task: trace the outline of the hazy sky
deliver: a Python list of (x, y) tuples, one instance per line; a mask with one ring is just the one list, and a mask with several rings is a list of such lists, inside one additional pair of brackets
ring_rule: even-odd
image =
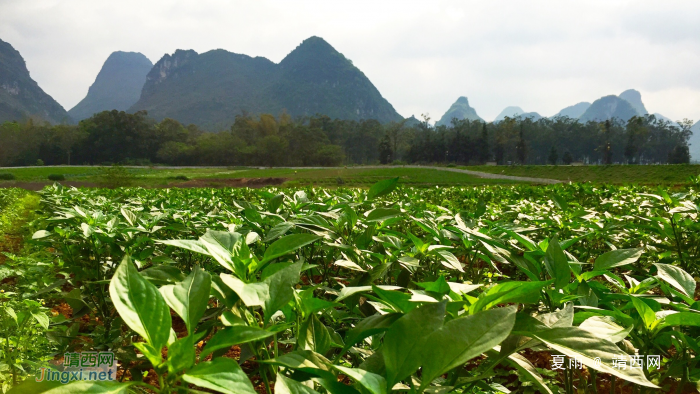
[(107, 56), (115, 50), (143, 52), (153, 62), (176, 49), (194, 49), (199, 53), (218, 48), (279, 61), (309, 35), (321, 36), (358, 66), (402, 116), (428, 114), (437, 120), (459, 96), (466, 96), (479, 115), (490, 121), (506, 106), (515, 105), (548, 117), (569, 105), (634, 88), (640, 91), (647, 109), (677, 120), (684, 118), (700, 119), (700, 1), (617, 1), (611, 0), (491, 1), (406, 1), (381, 0), (342, 2), (337, 1), (129, 0), (0, 0), (0, 38), (12, 44), (23, 56), (34, 80), (68, 110), (84, 97)]

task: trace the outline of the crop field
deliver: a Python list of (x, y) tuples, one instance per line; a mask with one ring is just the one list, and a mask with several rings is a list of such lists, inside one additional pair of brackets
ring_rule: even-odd
[[(506, 184), (519, 183), (509, 180), (480, 178), (472, 175), (427, 168), (382, 168), (368, 167), (291, 169), (287, 168), (219, 168), (213, 167), (193, 168), (189, 167), (173, 168), (123, 167), (128, 179), (129, 185), (147, 187), (202, 187), (251, 186), (256, 187), (272, 185), (299, 186), (359, 186), (368, 187), (380, 180), (392, 177), (398, 177), (401, 184), (420, 186), (448, 186), (471, 185)], [(0, 169), (0, 174), (12, 174), (13, 180), (0, 180), (0, 187), (12, 187), (17, 186), (39, 189), (54, 182), (48, 179), (50, 175), (62, 175), (65, 179), (61, 181), (76, 186), (101, 186), (104, 182), (104, 167), (58, 166), (56, 167), (41, 167)]]
[[(254, 187), (281, 185), (289, 187), (310, 186), (336, 187), (341, 186), (368, 187), (382, 179), (398, 176), (400, 184), (419, 186), (459, 186), (521, 183), (513, 180), (481, 178), (473, 175), (430, 168), (400, 167), (371, 167), (353, 166), (345, 168), (317, 168), (295, 169), (290, 168), (208, 167), (125, 167), (130, 186), (153, 187), (205, 187), (250, 186)], [(479, 172), (514, 176), (553, 179), (563, 181), (617, 184), (668, 185), (686, 185), (700, 174), (700, 165), (624, 165), (602, 166), (543, 166), (462, 166), (456, 168)], [(92, 166), (56, 166), (0, 169), (0, 187), (18, 186), (38, 190), (53, 183), (48, 177), (52, 175), (62, 175), (68, 184), (91, 187), (104, 185), (103, 168)], [(15, 180), (2, 180), (2, 174), (11, 174)]]
[(686, 184), (693, 178), (700, 175), (700, 165), (694, 164), (681, 164), (677, 165), (594, 165), (582, 166), (552, 165), (484, 166), (459, 167), (471, 170), (507, 175), (554, 179), (575, 182), (588, 182), (622, 184), (642, 184), (651, 185), (662, 184), (667, 185)]
[[(0, 188), (0, 208), (33, 207), (22, 228), (24, 246), (5, 252), (0, 268), (0, 382), (2, 393), (237, 393), (249, 394), (530, 393), (696, 393), (700, 378), (700, 311), (696, 279), (700, 274), (700, 177), (672, 190), (661, 187), (578, 184), (421, 188), (399, 183), (399, 174), (363, 189), (350, 187), (180, 188), (71, 188), (54, 185), (39, 191), (40, 205), (16, 204), (38, 194)], [(101, 365), (110, 371), (87, 381), (81, 375)]]

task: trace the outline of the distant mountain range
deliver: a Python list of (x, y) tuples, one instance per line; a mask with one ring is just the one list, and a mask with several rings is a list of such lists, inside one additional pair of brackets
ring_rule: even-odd
[(24, 60), (18, 51), (5, 41), (0, 40), (0, 123), (6, 121), (23, 121), (30, 118), (38, 120), (48, 121), (53, 123), (70, 122), (70, 118), (64, 108), (50, 96), (44, 92), (30, 76)]
[(334, 118), (357, 120), (364, 119), (376, 119), (382, 122), (398, 121), (403, 119), (363, 73), (346, 58), (320, 37), (312, 37), (306, 40), (277, 64), (263, 57), (252, 57), (223, 50), (215, 50), (200, 54), (192, 50), (178, 50), (172, 55), (166, 55), (158, 61), (148, 74), (139, 100), (131, 107), (130, 111), (147, 110), (150, 116), (158, 120), (168, 117), (186, 124), (192, 123), (211, 129), (220, 129), (233, 123), (236, 115), (268, 113), (277, 115), (286, 112), (294, 117), (321, 114)]
[[(619, 96), (611, 95), (602, 97), (592, 103), (583, 102), (564, 108), (552, 117), (568, 117), (574, 119), (579, 119), (584, 122), (591, 121), (601, 121), (616, 118), (626, 121), (635, 116), (647, 115), (648, 111), (642, 101), (640, 93), (632, 88), (623, 92)], [(452, 118), (463, 119), (482, 120), (476, 114), (476, 110), (468, 105), (467, 97), (460, 97), (435, 125), (449, 125)], [(492, 121), (499, 122), (508, 117), (530, 118), (535, 121), (543, 117), (537, 112), (527, 112), (517, 106), (508, 106)], [(670, 121), (670, 119), (660, 114), (653, 114), (659, 119)]]
[(626, 121), (635, 116), (642, 115), (636, 111), (632, 104), (626, 100), (614, 95), (609, 95), (594, 101), (586, 111), (579, 118), (582, 122), (595, 121), (604, 121), (609, 119), (616, 118)]
[[(287, 113), (293, 116), (327, 115), (332, 118), (355, 120), (376, 119), (382, 122), (398, 121), (403, 119), (363, 73), (346, 58), (320, 37), (312, 37), (304, 41), (278, 64), (264, 58), (237, 54), (219, 49), (200, 54), (192, 50), (178, 50), (171, 55), (164, 55), (154, 66), (143, 54), (131, 52), (114, 52), (108, 57), (84, 99), (68, 112), (32, 80), (23, 58), (9, 43), (0, 40), (0, 122), (33, 118), (54, 123), (71, 123), (88, 117), (97, 112), (114, 109), (132, 111), (147, 110), (154, 119), (172, 118), (186, 124), (193, 123), (213, 131), (228, 127), (238, 114)], [(640, 93), (630, 88), (620, 94), (602, 97), (592, 103), (583, 102), (564, 108), (553, 117), (564, 116), (584, 121), (617, 118), (625, 121), (634, 116), (648, 114)], [(436, 124), (449, 125), (454, 118), (484, 121), (463, 95), (447, 111)], [(494, 121), (502, 121), (506, 116), (537, 119), (542, 117), (536, 112), (526, 112), (520, 107), (512, 106), (504, 109)], [(700, 121), (692, 127), (691, 154), (694, 159), (700, 159)], [(407, 126), (421, 123), (413, 116), (406, 121)], [(661, 114), (653, 113), (657, 118), (676, 123)]]
[(192, 50), (177, 50), (171, 55), (164, 55), (154, 66), (143, 54), (130, 52), (114, 52), (109, 56), (84, 99), (68, 112), (40, 89), (30, 77), (23, 60), (17, 51), (4, 41), (0, 41), (0, 122), (36, 117), (54, 123), (78, 121), (105, 110), (147, 111), (154, 119), (172, 118), (186, 124), (192, 123), (213, 131), (228, 128), (239, 114), (257, 115), (262, 113), (281, 114), (285, 112), (294, 117), (321, 114), (334, 118), (354, 120), (375, 119), (381, 122), (404, 120), (363, 73), (349, 60), (320, 37), (311, 37), (303, 42), (278, 64), (264, 58), (237, 54), (219, 49), (200, 54)]
[(453, 119), (463, 120), (466, 119), (473, 121), (483, 121), (483, 119), (477, 115), (476, 110), (472, 108), (469, 104), (467, 97), (461, 96), (457, 100), (448, 110), (436, 124), (438, 126), (442, 125), (449, 126)]
[(571, 118), (576, 119), (582, 116), (585, 112), (591, 105), (591, 103), (585, 102), (580, 102), (580, 103), (567, 107), (558, 112), (554, 117), (567, 117)]
[(534, 122), (542, 118), (542, 116), (536, 112), (525, 112), (522, 108), (515, 106), (506, 107), (495, 119), (494, 122), (499, 122), (503, 120), (507, 117), (514, 118), (518, 117), (524, 119), (531, 118)]
[(125, 111), (138, 101), (148, 73), (153, 67), (152, 62), (141, 53), (116, 51), (112, 53), (106, 60), (94, 82), (89, 88), (87, 96), (67, 112), (73, 120), (78, 121), (92, 116), (93, 114), (107, 110), (114, 110)]
[(648, 112), (643, 103), (641, 98), (641, 94), (639, 91), (632, 89), (628, 89), (617, 96), (620, 98), (630, 103), (637, 113), (641, 115), (647, 115)]

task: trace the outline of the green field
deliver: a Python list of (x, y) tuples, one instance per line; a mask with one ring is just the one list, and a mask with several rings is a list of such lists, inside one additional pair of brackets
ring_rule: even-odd
[[(245, 186), (258, 187), (272, 185), (289, 187), (310, 185), (327, 187), (344, 186), (368, 186), (382, 179), (398, 177), (401, 184), (416, 186), (460, 186), (522, 183), (514, 180), (481, 178), (470, 174), (453, 172), (447, 170), (460, 169), (512, 176), (552, 179), (564, 181), (616, 184), (673, 185), (689, 184), (692, 177), (700, 176), (700, 165), (614, 165), (610, 166), (475, 166), (447, 167), (443, 170), (431, 168), (399, 167), (360, 167), (307, 169), (232, 167), (175, 168), (171, 167), (128, 167), (129, 184), (133, 186), (154, 187), (206, 187)], [(60, 166), (0, 169), (0, 174), (11, 173), (16, 177), (14, 181), (0, 180), (0, 187), (18, 186), (36, 190), (53, 183), (47, 179), (50, 174), (60, 174), (66, 177), (62, 184), (77, 186), (100, 186), (103, 179), (100, 175), (100, 167), (80, 166)], [(185, 176), (186, 180), (176, 178)]]
[[(410, 168), (366, 168), (356, 167), (344, 168), (308, 169), (269, 168), (265, 169), (247, 168), (126, 168), (133, 177), (131, 185), (153, 187), (187, 185), (184, 180), (174, 179), (179, 176), (184, 176), (192, 180), (204, 180), (199, 186), (226, 186), (219, 180), (236, 179), (252, 179), (281, 178), (286, 186), (301, 186), (305, 185), (326, 186), (366, 186), (385, 178), (399, 177), (401, 183), (419, 186), (442, 185), (475, 185), (517, 183), (509, 180), (487, 179), (477, 177), (472, 175), (432, 169)], [(100, 183), (99, 167), (77, 167), (40, 167), (9, 169), (0, 170), (0, 173), (11, 173), (16, 177), (15, 181), (0, 181), (0, 185), (12, 186), (15, 182), (41, 182), (50, 183), (47, 178), (51, 174), (63, 174), (66, 182)]]
[[(321, 394), (456, 393), (460, 394), (687, 393), (700, 382), (700, 304), (697, 283), (700, 272), (699, 182), (675, 188), (638, 185), (561, 184), (551, 185), (493, 185), (482, 187), (411, 187), (393, 177), (364, 188), (100, 188), (46, 187), (40, 194), (13, 188), (0, 189), (0, 241), (0, 301), (0, 392), (19, 393), (164, 393)], [(106, 352), (115, 352), (117, 382), (83, 382), (35, 381), (41, 370), (59, 364), (91, 368), (72, 358), (83, 352)], [(319, 179), (332, 171), (369, 178), (377, 176), (415, 176), (421, 169), (367, 169), (297, 171), (301, 179)], [(212, 169), (207, 175), (215, 179), (256, 171)], [(265, 170), (271, 177), (290, 170)]]
[(700, 175), (700, 165), (687, 165), (634, 165), (586, 166), (559, 166), (543, 165), (533, 166), (529, 165), (523, 166), (480, 166), (458, 167), (471, 170), (505, 175), (555, 179), (564, 181), (627, 184), (633, 183), (642, 184), (688, 184), (689, 178)]

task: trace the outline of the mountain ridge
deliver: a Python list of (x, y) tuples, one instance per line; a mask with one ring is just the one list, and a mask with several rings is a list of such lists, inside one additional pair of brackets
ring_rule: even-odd
[(460, 96), (451, 106), (436, 124), (436, 126), (449, 126), (454, 118), (460, 120), (467, 119), (473, 121), (484, 121), (477, 113), (476, 110), (469, 105), (468, 98), (464, 96)]
[(387, 100), (383, 98), (371, 81), (343, 55), (320, 37), (311, 37), (305, 40), (277, 64), (263, 57), (252, 57), (219, 49), (199, 54), (192, 50), (177, 50), (171, 55), (165, 55), (157, 62), (148, 74), (139, 99), (128, 111), (147, 110), (150, 116), (158, 120), (168, 117), (184, 123), (194, 123), (210, 129), (222, 129), (233, 123), (236, 115), (268, 113), (277, 115), (286, 112), (292, 116), (311, 116), (318, 113), (334, 118), (354, 120), (367, 119), (376, 119), (383, 122), (404, 120)]
[(152, 62), (143, 54), (136, 52), (115, 51), (107, 58), (93, 83), (90, 87), (87, 94), (78, 104), (67, 112), (75, 122), (87, 118), (96, 113), (108, 110), (124, 111), (128, 109), (139, 100), (143, 86), (146, 80), (146, 76), (153, 67)]
[(626, 100), (614, 95), (608, 95), (595, 100), (581, 116), (579, 119), (583, 122), (592, 121), (603, 121), (615, 118), (621, 119), (623, 121), (627, 121), (634, 116), (639, 115), (633, 105)]
[(0, 123), (6, 121), (21, 121), (31, 118), (35, 118), (53, 123), (71, 122), (69, 115), (62, 106), (48, 94), (41, 89), (37, 82), (32, 79), (21, 54), (10, 44), (0, 39)]
[(569, 106), (561, 110), (551, 118), (560, 117), (568, 117), (574, 119), (578, 119), (590, 107), (591, 103), (587, 102), (582, 102)]

